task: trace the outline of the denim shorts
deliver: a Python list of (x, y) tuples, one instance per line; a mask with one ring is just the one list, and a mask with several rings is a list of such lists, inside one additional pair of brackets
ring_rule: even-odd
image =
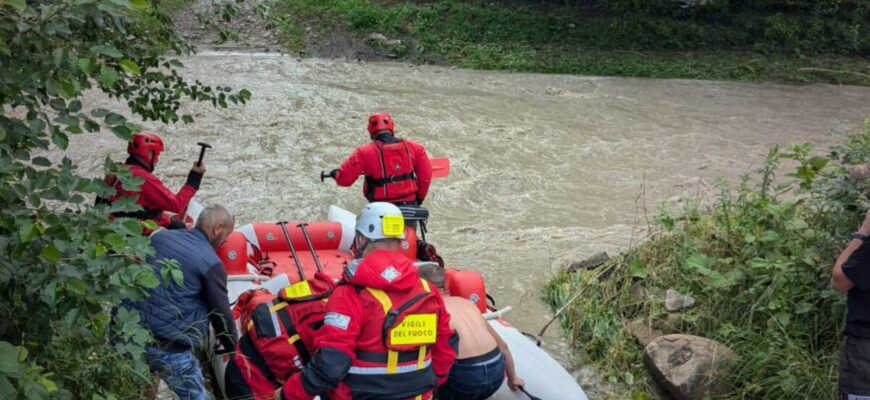
[(870, 339), (865, 339), (847, 336), (844, 336), (840, 361), (840, 372), (838, 384), (841, 400), (870, 400)]
[(438, 388), (437, 400), (485, 400), (494, 394), (502, 384), (505, 378), (505, 363), (503, 354), (497, 348), (483, 355), (456, 361), (452, 367), (447, 380), (445, 384)]
[(191, 351), (173, 352), (166, 351), (154, 346), (147, 346), (145, 353), (146, 360), (151, 370), (158, 373), (161, 378), (181, 400), (206, 400), (206, 393), (204, 379), (197, 359)]

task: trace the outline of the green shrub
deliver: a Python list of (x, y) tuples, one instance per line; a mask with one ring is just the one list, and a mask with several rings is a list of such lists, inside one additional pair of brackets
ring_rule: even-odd
[[(832, 148), (827, 156), (813, 156), (813, 145), (796, 145), (784, 150), (772, 148), (762, 169), (755, 175), (745, 176), (736, 191), (720, 182), (715, 204), (705, 207), (689, 206), (678, 214), (663, 208), (652, 221), (658, 228), (652, 238), (603, 266), (613, 272), (603, 279), (595, 272), (563, 273), (549, 282), (544, 300), (558, 309), (580, 288), (593, 286), (560, 319), (578, 347), (613, 374), (631, 371), (635, 377), (645, 374), (639, 363), (642, 349), (622, 330), (623, 322), (642, 317), (664, 320), (663, 300), (638, 295), (639, 288), (672, 288), (695, 297), (699, 304), (678, 314), (682, 332), (715, 339), (731, 347), (741, 359), (733, 373), (734, 388), (729, 398), (834, 398), (845, 299), (829, 288), (831, 265), (870, 205), (863, 191), (868, 182), (857, 182), (847, 177), (840, 163), (851, 164), (870, 161), (870, 120), (862, 133), (849, 138), (843, 145)], [(780, 177), (783, 159), (795, 169)]]

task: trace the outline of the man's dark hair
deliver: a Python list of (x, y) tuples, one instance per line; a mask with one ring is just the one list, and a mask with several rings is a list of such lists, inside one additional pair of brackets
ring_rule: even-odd
[(445, 282), (445, 269), (437, 265), (429, 264), (425, 264), (418, 268), (418, 273), (420, 277), (429, 281), (439, 288), (444, 288)]

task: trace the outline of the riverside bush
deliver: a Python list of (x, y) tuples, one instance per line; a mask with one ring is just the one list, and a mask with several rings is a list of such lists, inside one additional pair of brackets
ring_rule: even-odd
[[(178, 38), (162, 2), (139, 0), (66, 0), (60, 1), (0, 0), (0, 75), (0, 308), (0, 399), (142, 399), (144, 388), (151, 383), (151, 374), (143, 359), (144, 346), (151, 341), (148, 331), (140, 326), (138, 313), (120, 310), (113, 316), (110, 311), (124, 299), (141, 299), (147, 291), (170, 279), (178, 283), (178, 269), (167, 268), (159, 275), (141, 261), (154, 252), (147, 237), (141, 235), (144, 223), (127, 217), (109, 221), (108, 213), (137, 210), (131, 198), (111, 205), (92, 206), (94, 196), (114, 192), (99, 178), (82, 176), (68, 157), (53, 161), (44, 155), (49, 151), (61, 156), (76, 136), (105, 129), (126, 142), (135, 128), (124, 116), (82, 103), (82, 93), (94, 89), (126, 103), (131, 113), (146, 119), (165, 122), (192, 122), (192, 116), (177, 113), (182, 100), (208, 101), (217, 107), (246, 102), (251, 93), (186, 81), (177, 70), (183, 65), (166, 54), (189, 54), (193, 49)], [(135, 188), (143, 182), (106, 159), (106, 172), (119, 176), (125, 188)]]
[[(548, 284), (544, 300), (558, 309), (580, 288), (590, 287), (561, 317), (561, 323), (578, 347), (615, 377), (646, 375), (641, 362), (642, 349), (623, 328), (623, 323), (641, 317), (664, 321), (669, 314), (664, 308), (664, 299), (642, 295), (642, 288), (674, 289), (697, 298), (697, 305), (678, 314), (678, 331), (717, 340), (731, 347), (741, 358), (732, 372), (733, 391), (728, 398), (754, 399), (783, 398), (834, 398), (845, 300), (829, 287), (831, 266), (870, 206), (864, 191), (868, 184), (850, 179), (842, 166), (870, 161), (870, 120), (863, 131), (831, 149), (826, 156), (813, 155), (814, 146), (807, 144), (771, 149), (760, 172), (744, 176), (736, 190), (719, 181), (715, 203), (709, 206), (689, 206), (678, 213), (663, 209), (652, 220), (656, 230), (648, 240), (603, 266), (612, 272), (603, 279), (594, 270), (560, 274)], [(783, 168), (794, 168), (781, 176)]]
[[(870, 7), (851, 2), (825, 2), (825, 7), (760, 6), (747, 2), (710, 2), (721, 6), (680, 7), (680, 2), (666, 0), (649, 2), (639, 1), (587, 2), (586, 8), (563, 7), (538, 9), (540, 2), (505, 2), (448, 0), (388, 2), (369, 0), (278, 0), (268, 15), (291, 51), (302, 51), (309, 27), (312, 34), (347, 31), (360, 40), (375, 32), (399, 39), (408, 47), (399, 52), (418, 62), (444, 62), (468, 68), (666, 78), (767, 80), (796, 83), (825, 82), (870, 85), (870, 63), (859, 57), (870, 55)], [(805, 66), (816, 70), (801, 71)]]

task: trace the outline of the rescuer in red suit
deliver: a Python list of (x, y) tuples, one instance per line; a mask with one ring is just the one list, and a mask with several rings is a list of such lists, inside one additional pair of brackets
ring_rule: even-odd
[(424, 147), (416, 142), (395, 136), (393, 119), (387, 112), (378, 112), (369, 117), (368, 130), (372, 142), (359, 147), (336, 169), (329, 173), (339, 186), (348, 187), (354, 184), (360, 175), (365, 175), (365, 183), (363, 187), (364, 196), (371, 202), (381, 201), (401, 205), (420, 205), (426, 197), (432, 177), (432, 166)]
[(159, 135), (151, 133), (135, 133), (128, 145), (129, 156), (124, 164), (134, 176), (145, 180), (138, 190), (127, 190), (123, 188), (120, 180), (113, 176), (106, 177), (106, 184), (115, 187), (116, 193), (108, 199), (102, 198), (96, 202), (110, 204), (122, 197), (136, 197), (141, 210), (133, 212), (115, 213), (111, 217), (131, 217), (143, 220), (150, 219), (156, 222), (158, 226), (171, 229), (185, 228), (183, 221), (171, 219), (166, 211), (178, 214), (183, 214), (187, 208), (190, 201), (198, 189), (206, 169), (204, 165), (195, 163), (187, 177), (186, 182), (176, 194), (171, 191), (152, 173), (158, 161), (159, 155), (164, 149), (164, 144)]
[(282, 389), (277, 390), (274, 397), (282, 399), (312, 399), (315, 395), (326, 394), (331, 399), (379, 399), (384, 400), (431, 399), (434, 387), (445, 382), (456, 355), (458, 339), (449, 325), (450, 318), (438, 289), (419, 277), (413, 262), (398, 251), (403, 236), (404, 226), (402, 213), (395, 205), (374, 201), (363, 210), (356, 224), (355, 244), (363, 260), (357, 259), (346, 267), (340, 284), (329, 299), (323, 325), (315, 342), (316, 352), (305, 369), (289, 378)]

